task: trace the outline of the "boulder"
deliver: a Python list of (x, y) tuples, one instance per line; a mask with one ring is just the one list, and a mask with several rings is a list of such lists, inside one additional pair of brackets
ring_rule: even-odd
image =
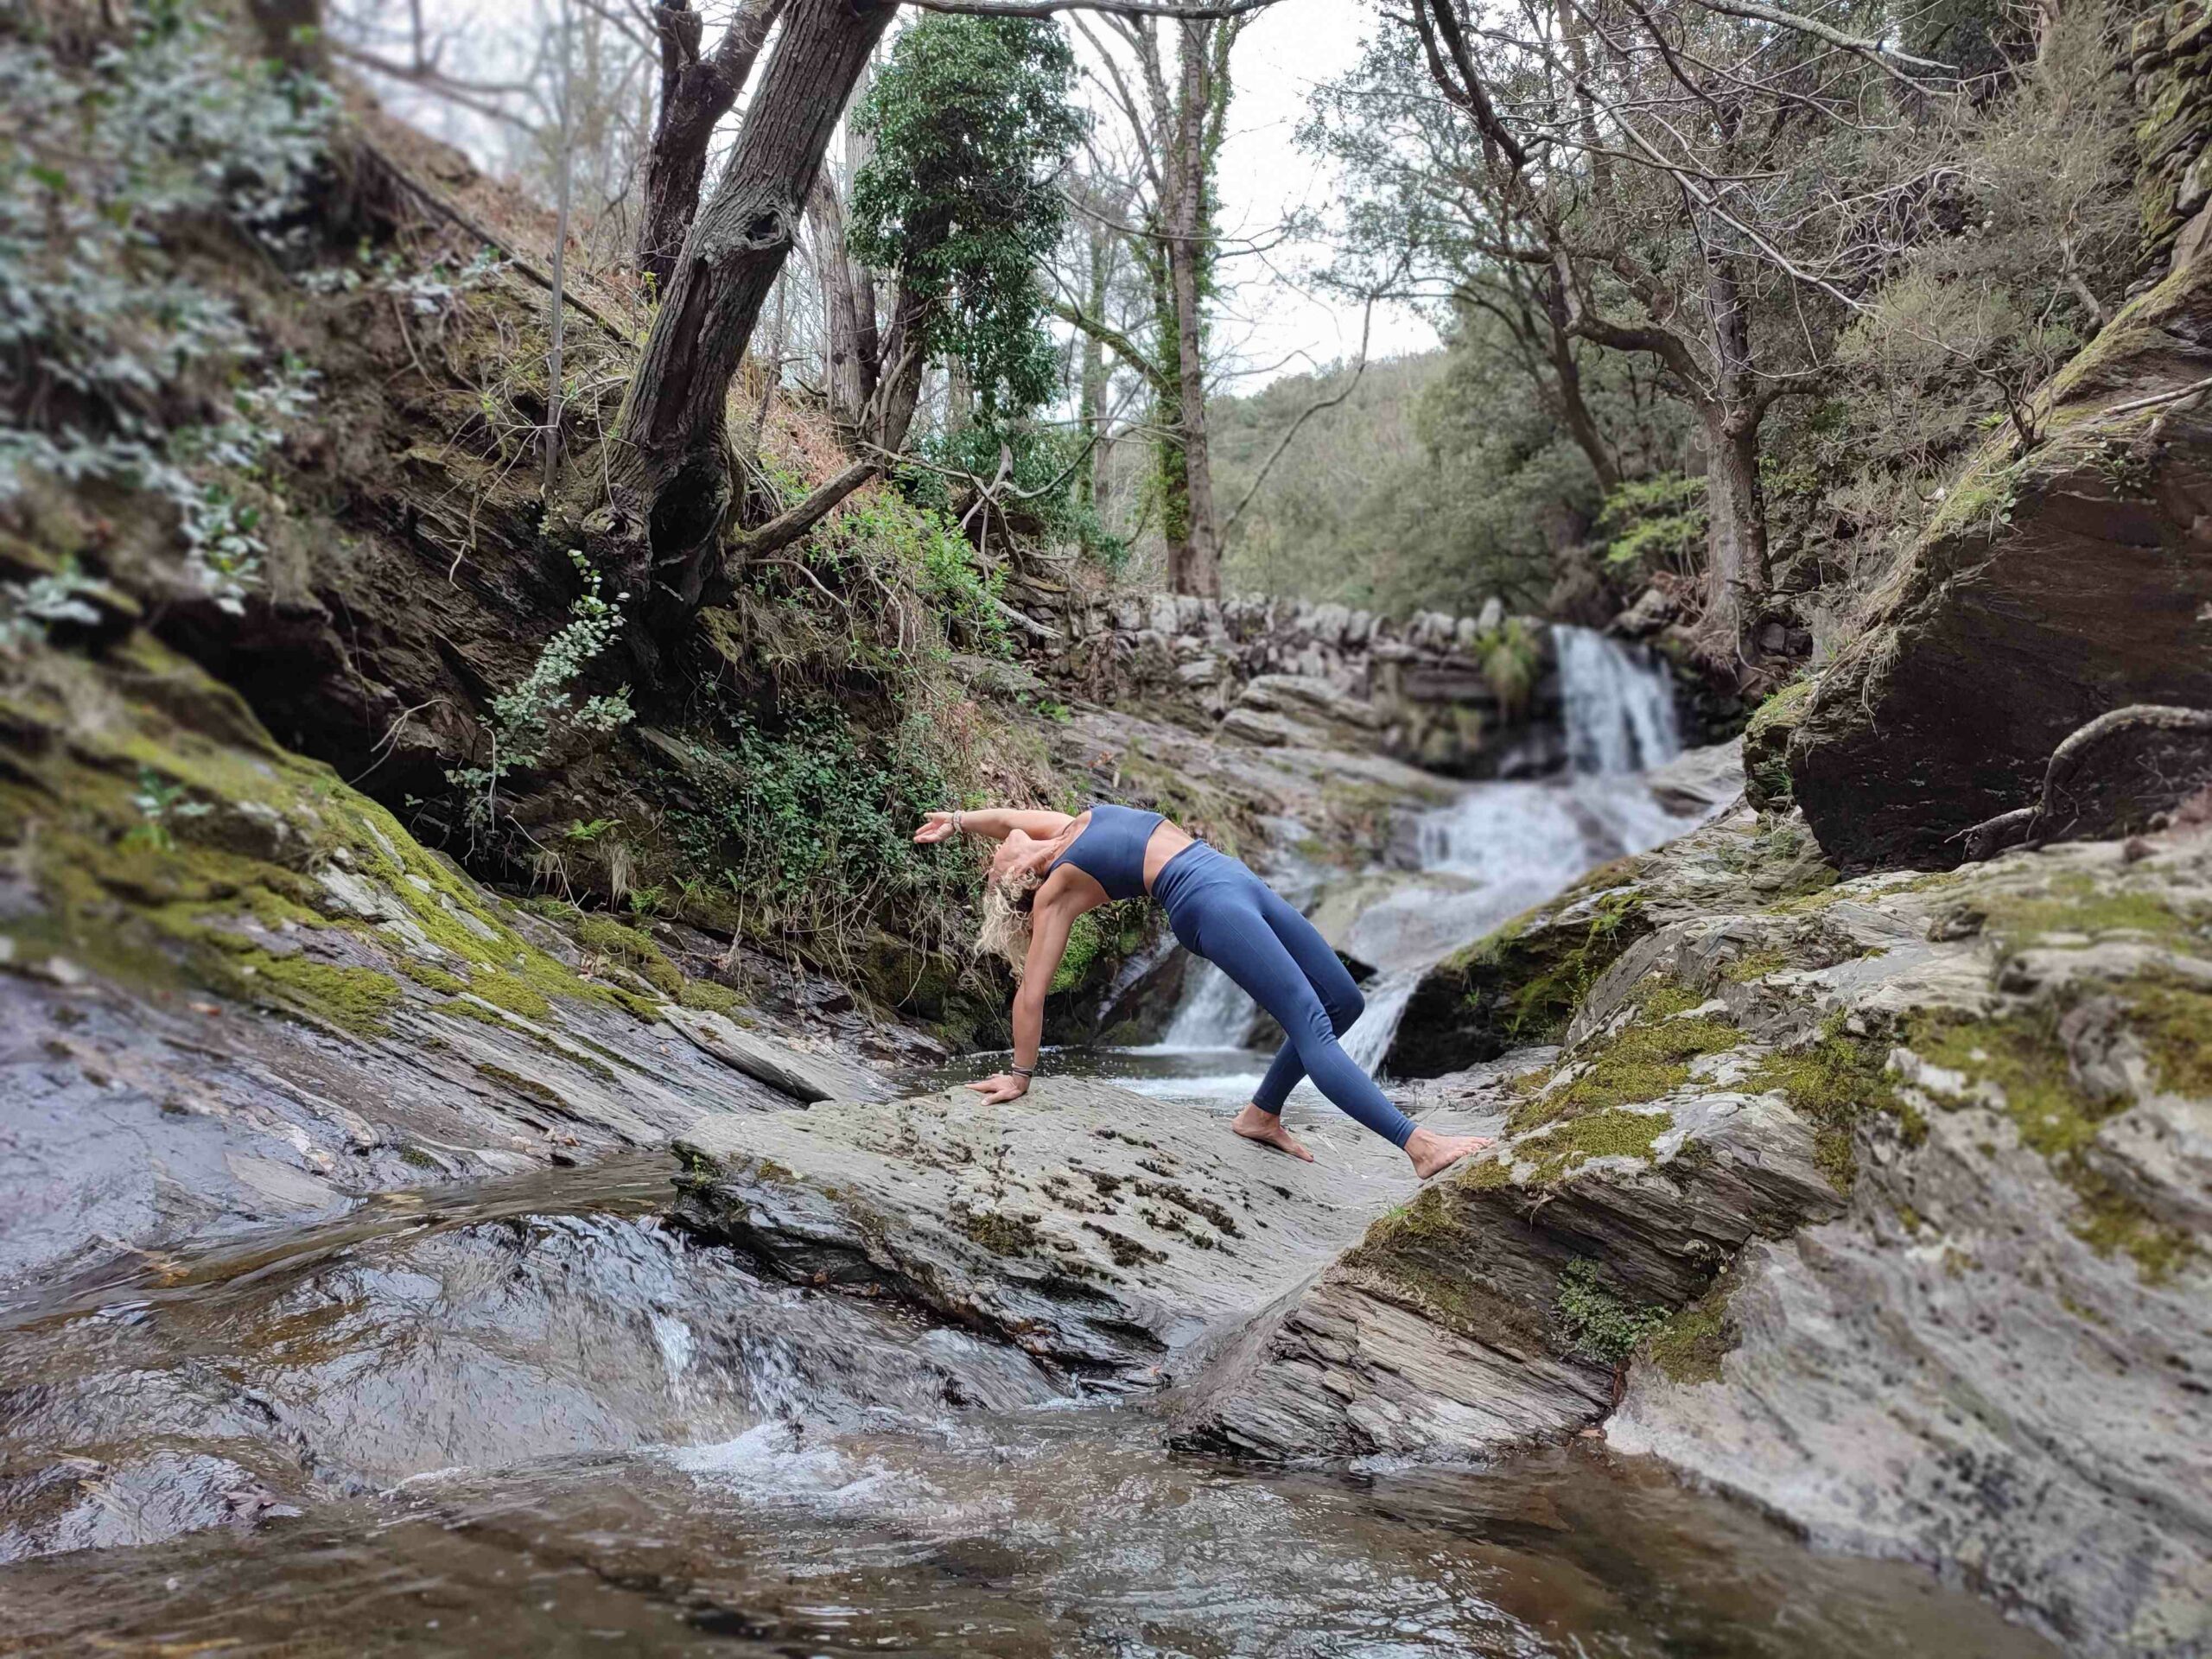
[(861, 1100), (880, 1099), (890, 1092), (875, 1074), (823, 1043), (807, 1046), (760, 1029), (743, 1027), (732, 1018), (713, 1011), (668, 1004), (662, 1009), (662, 1018), (704, 1052), (803, 1104), (841, 1096)]
[(2212, 710), (2135, 706), (2101, 715), (2068, 737), (2051, 755), (2029, 835), (2036, 842), (2120, 838), (2164, 826), (2166, 820), (2184, 801), (2212, 784)]
[[(1827, 1547), (1908, 1558), (1980, 1585), (2072, 1655), (2183, 1656), (2212, 1649), (2212, 1432), (2200, 1381), (2212, 1365), (2212, 834), (2184, 826), (2132, 840), (2017, 851), (1962, 871), (1775, 885), (1802, 823), (1743, 811), (1538, 912), (1494, 948), (1477, 990), (1485, 1006), (1542, 1014), (1563, 1049), (1529, 1048), (1427, 1085), (1427, 1098), (1505, 1115), (1505, 1150), (1445, 1177), (1253, 1326), (1180, 1395), (1185, 1444), (1272, 1458), (1301, 1452), (1452, 1457), (1599, 1422), (1614, 1449), (1659, 1457), (1700, 1484), (1738, 1494)], [(1611, 894), (1630, 941), (1592, 950), (1596, 901)]]
[(1489, 1060), (1520, 1046), (1558, 1040), (1583, 995), (1605, 969), (1636, 941), (1670, 921), (1745, 904), (1805, 897), (1834, 883), (1838, 873), (1822, 861), (1800, 817), (1764, 822), (1745, 808), (1648, 854), (1629, 855), (1594, 871), (1576, 885), (1439, 962), (1424, 973), (1408, 1000), (1384, 1064), (1393, 1077), (1432, 1077)]
[(1310, 1166), (1236, 1139), (1220, 1117), (1131, 1094), (1103, 1083), (1048, 1077), (1016, 1103), (994, 1106), (958, 1088), (880, 1105), (840, 1102), (759, 1117), (734, 1135), (709, 1118), (682, 1139), (677, 1219), (698, 1233), (739, 1245), (789, 1279), (900, 1297), (938, 1318), (1000, 1338), (1066, 1370), (1147, 1382), (1182, 1374), (1195, 1354), (1317, 1269), (1416, 1185), (1396, 1150), (1343, 1118), (1299, 1126), (1322, 1161)]
[(1745, 790), (1745, 745), (1741, 740), (1688, 750), (1644, 775), (1645, 785), (1663, 808), (1684, 818), (1707, 818), (1734, 802)]
[(2008, 433), (1988, 440), (1878, 599), (1870, 626), (1842, 650), (1810, 697), (1787, 751), (1794, 794), (1828, 855), (1847, 866), (1949, 867), (1961, 858), (1965, 831), (2019, 804), (2045, 760), (2069, 734), (2117, 706), (2137, 703), (2212, 709), (2212, 556), (2202, 508), (2212, 487), (2212, 257), (2197, 258), (2129, 303), (2036, 399), (2041, 441), (2021, 454)]
[[(1259, 1319), (1174, 1402), (1173, 1440), (1182, 1447), (1269, 1459), (1380, 1455), (1466, 1459), (1558, 1437), (1598, 1421), (1610, 1410), (1637, 1310), (1679, 1308), (1703, 1294), (1721, 1264), (1751, 1239), (1834, 1214), (1841, 1204), (1816, 1165), (1814, 1132), (1779, 1102), (1708, 1089), (1692, 1091), (1674, 1110), (1662, 1103), (1592, 1120), (1548, 1122), (1431, 1182), (1413, 1205), (1374, 1224), (1358, 1245)], [(1496, 1132), (1520, 1101), (1513, 1078), (1493, 1072), (1470, 1079), (1454, 1102), (1464, 1110), (1489, 1106), (1484, 1126)], [(1604, 1135), (1586, 1135), (1588, 1122), (1605, 1120)]]
[(1201, 689), (1219, 683), (1223, 677), (1223, 667), (1220, 658), (1211, 656), (1199, 656), (1179, 664), (1176, 671), (1176, 679), (1179, 684), (1191, 689)]

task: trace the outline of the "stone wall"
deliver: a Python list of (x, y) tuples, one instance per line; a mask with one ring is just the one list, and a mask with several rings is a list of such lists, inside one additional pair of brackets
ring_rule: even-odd
[(2208, 156), (2207, 139), (2212, 137), (2212, 8), (2200, 0), (2185, 0), (2137, 22), (2130, 41), (2129, 71), (2139, 120), (2137, 191), (2142, 211), (2144, 269), (2162, 275), (2187, 227), (2202, 238), (2207, 226), (2189, 225), (2212, 196), (2212, 156)]
[(1557, 763), (1558, 693), (1548, 628), (1539, 620), (1510, 617), (1496, 600), (1475, 617), (1424, 612), (1400, 620), (1334, 604), (1135, 594), (1066, 596), (1027, 612), (1050, 625), (1055, 638), (1038, 640), (1038, 664), (1087, 700), (1135, 708), (1262, 746), (1325, 744), (1376, 749), (1435, 770), (1467, 776), (1541, 771)]

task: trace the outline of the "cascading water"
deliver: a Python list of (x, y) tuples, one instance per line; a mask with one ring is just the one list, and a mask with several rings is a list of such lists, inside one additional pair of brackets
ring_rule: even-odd
[(1663, 658), (1583, 628), (1555, 624), (1551, 632), (1560, 679), (1563, 726), (1570, 771), (1581, 774), (1614, 774), (1640, 772), (1662, 764), (1680, 753), (1681, 742), (1670, 678)]
[[(1426, 970), (1442, 957), (1562, 889), (1591, 868), (1682, 833), (1689, 823), (1671, 814), (1641, 785), (1640, 774), (1681, 753), (1671, 682), (1663, 658), (1585, 629), (1560, 625), (1552, 630), (1560, 687), (1567, 775), (1539, 781), (1497, 781), (1471, 785), (1452, 804), (1426, 814), (1415, 826), (1421, 871), (1375, 893), (1362, 893), (1357, 914), (1339, 942), (1348, 953), (1377, 969), (1363, 988), (1366, 1012), (1342, 1040), (1348, 1053), (1371, 1073), (1383, 1062), (1407, 1003)], [(1196, 963), (1170, 1027), (1150, 1053), (1215, 1052), (1240, 1047), (1255, 1023), (1252, 1004), (1217, 968)], [(1294, 899), (1310, 897), (1315, 873), (1302, 865), (1287, 873)], [(1237, 1079), (1215, 1078), (1207, 1093), (1233, 1092)]]

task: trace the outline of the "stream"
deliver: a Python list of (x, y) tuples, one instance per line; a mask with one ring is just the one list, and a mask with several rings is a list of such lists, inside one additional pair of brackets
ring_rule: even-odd
[[(2012, 1656), (2048, 1651), (1980, 1603), (1902, 1566), (1818, 1554), (1741, 1509), (1580, 1444), (1487, 1468), (1368, 1467), (1347, 1472), (1255, 1471), (1163, 1452), (1142, 1398), (1085, 1393), (1014, 1354), (874, 1303), (769, 1282), (658, 1223), (665, 1167), (644, 1159), (588, 1172), (562, 1172), (168, 1266), (156, 1281), (95, 1285), (10, 1314), (0, 1384), (7, 1433), (4, 1551), (61, 1550), (0, 1569), (10, 1652), (544, 1654), (1444, 1655)], [(137, 1544), (181, 1523), (200, 1530)]]
[[(1585, 1440), (1477, 1468), (1376, 1464), (1340, 1471), (1257, 1470), (1166, 1452), (1149, 1396), (1068, 1379), (1020, 1353), (880, 1301), (767, 1279), (742, 1256), (665, 1225), (671, 1160), (647, 1154), (459, 1191), (388, 1195), (346, 1218), (54, 1287), (0, 1311), (0, 1650), (40, 1654), (935, 1654), (1158, 1656), (1913, 1656), (1998, 1659), (2051, 1652), (1983, 1603), (1912, 1567), (1816, 1553), (1776, 1524)], [(1344, 948), (1373, 970), (1353, 1050), (1372, 1067), (1421, 968), (1603, 861), (1681, 830), (1636, 776), (1675, 747), (1663, 678), (1620, 652), (1563, 642), (1573, 772), (1554, 781), (1478, 784), (1417, 825), (1418, 872), (1274, 872), (1305, 903), (1351, 905)], [(1109, 1077), (1177, 1111), (1232, 1112), (1261, 1074), (1248, 1003), (1213, 972), (1194, 974), (1163, 1041), (1149, 1048), (1060, 1053), (1053, 1065)], [(1332, 1110), (1309, 1091), (1293, 1114)], [(988, 1057), (925, 1079), (974, 1075)]]

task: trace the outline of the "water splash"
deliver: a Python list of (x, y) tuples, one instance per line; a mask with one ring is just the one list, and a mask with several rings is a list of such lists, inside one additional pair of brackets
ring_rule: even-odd
[(1648, 770), (1675, 757), (1681, 747), (1670, 676), (1665, 661), (1643, 647), (1628, 645), (1583, 628), (1554, 624), (1551, 631), (1560, 685), (1563, 729), (1570, 771), (1580, 774), (1622, 774)]

